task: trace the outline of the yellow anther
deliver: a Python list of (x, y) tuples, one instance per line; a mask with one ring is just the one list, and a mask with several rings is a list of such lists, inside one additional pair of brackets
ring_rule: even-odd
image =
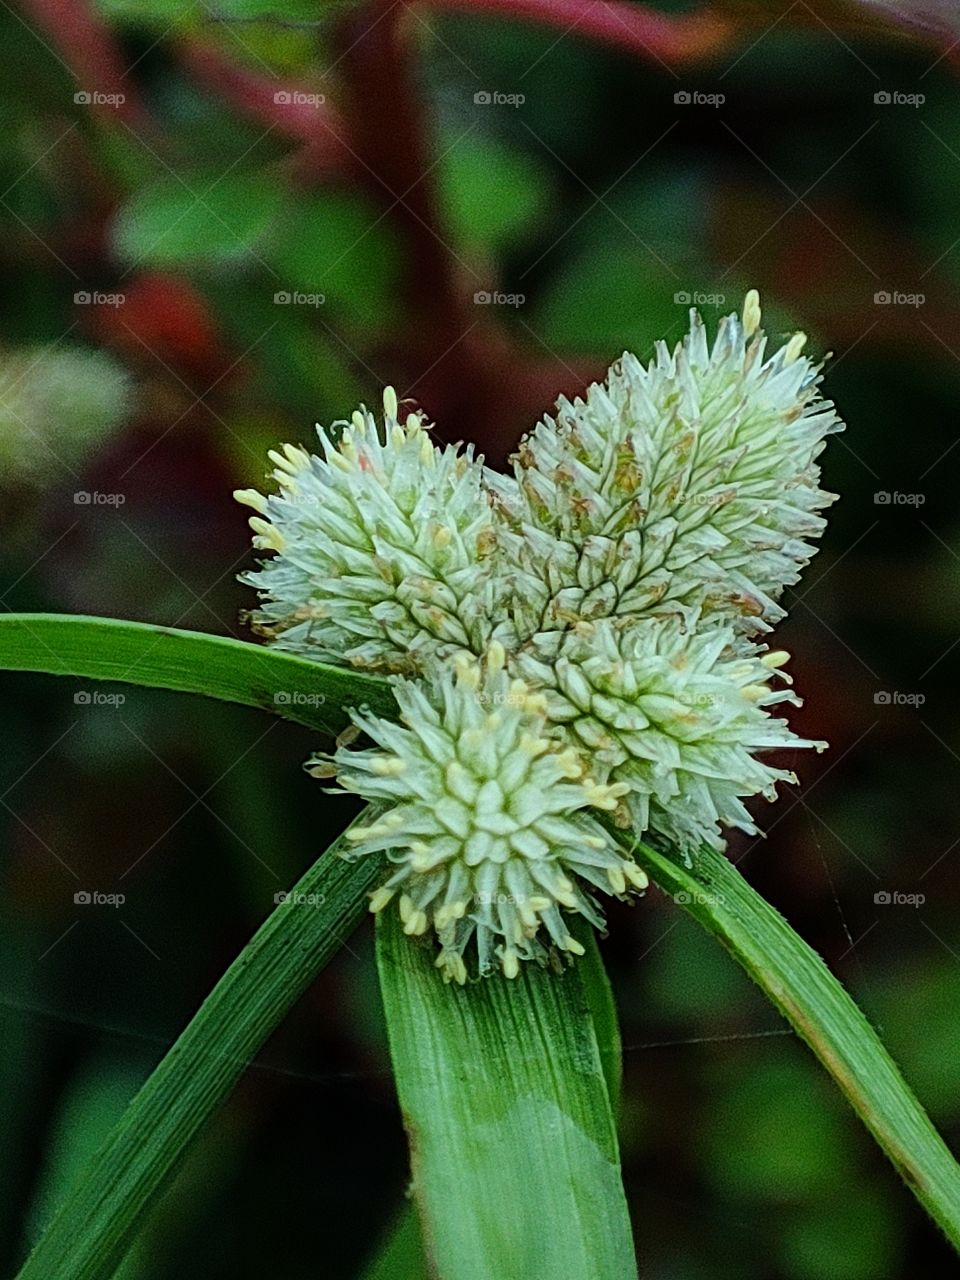
[(506, 655), (504, 647), (501, 642), (494, 640), (489, 646), (487, 652), (487, 665), (489, 670), (494, 673), (501, 671), (505, 665)]
[(649, 883), (648, 876), (641, 868), (631, 861), (627, 861), (622, 864), (622, 869), (626, 877), (633, 885), (636, 889), (641, 890), (647, 888)]
[(380, 756), (374, 758), (371, 764), (371, 769), (374, 774), (383, 777), (393, 777), (402, 774), (406, 768), (406, 762), (399, 756)]
[(801, 353), (807, 341), (807, 335), (802, 332), (797, 332), (792, 336), (784, 350), (783, 357), (784, 364), (789, 364), (796, 360)]
[(773, 669), (778, 669), (785, 665), (789, 660), (791, 655), (786, 650), (770, 651), (761, 657), (761, 662), (767, 667)]
[(262, 515), (266, 515), (267, 509), (267, 499), (255, 489), (238, 489), (233, 492), (233, 496), (235, 500), (250, 507)]
[(757, 702), (770, 695), (770, 690), (766, 685), (758, 684), (751, 684), (741, 688), (741, 693), (746, 700), (753, 702)]
[(612, 889), (615, 894), (621, 895), (625, 893), (626, 889), (626, 880), (623, 871), (616, 867), (607, 867), (607, 877)]
[(373, 892), (370, 896), (369, 910), (373, 913), (377, 913), (387, 906), (394, 896), (394, 890), (384, 887), (380, 887)]
[(758, 329), (761, 321), (761, 309), (759, 292), (752, 288), (745, 296), (742, 312), (742, 323), (744, 332), (747, 338), (752, 337)]
[(256, 545), (281, 552), (286, 544), (279, 530), (258, 516), (250, 517), (249, 524), (254, 533), (258, 535)]

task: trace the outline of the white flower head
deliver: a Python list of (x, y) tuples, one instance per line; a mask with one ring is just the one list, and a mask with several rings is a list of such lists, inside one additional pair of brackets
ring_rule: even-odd
[(234, 494), (258, 513), (250, 519), (255, 546), (278, 553), (241, 580), (257, 588), (263, 602), (253, 620), (279, 647), (321, 659), (386, 670), (417, 670), (429, 656), (482, 646), (486, 636), (490, 572), (489, 555), (494, 539), (489, 501), (481, 486), (482, 470), (472, 451), (434, 445), (422, 415), (414, 412), (399, 422), (397, 397), (389, 387), (384, 395), (384, 421), (382, 430), (369, 411), (357, 411), (336, 437), (318, 427), (322, 458), (290, 444), (270, 453), (279, 493), (266, 497), (251, 489)]
[(745, 646), (729, 623), (715, 621), (698, 630), (679, 614), (633, 622), (615, 618), (581, 625), (566, 635), (560, 654), (542, 661), (529, 648), (516, 659), (519, 672), (546, 693), (549, 718), (561, 728), (565, 742), (588, 758), (596, 778), (626, 787), (617, 820), (639, 832), (652, 831), (688, 858), (706, 843), (722, 849), (721, 825), (759, 833), (742, 799), (758, 795), (774, 800), (777, 782), (796, 782), (795, 774), (757, 758), (757, 753), (795, 748), (825, 748), (825, 743), (799, 738), (769, 709), (785, 702), (797, 703), (782, 668), (789, 656), (782, 651), (762, 653), (753, 645)]
[(576, 621), (610, 615), (637, 616), (675, 607), (730, 617), (744, 633), (765, 631), (784, 614), (777, 602), (785, 586), (795, 583), (826, 523), (818, 513), (834, 499), (820, 489), (817, 461), (827, 435), (843, 428), (830, 403), (819, 398), (819, 368), (801, 354), (805, 339), (800, 333), (768, 355), (755, 291), (745, 300), (743, 320), (732, 314), (722, 320), (712, 347), (700, 316), (692, 310), (690, 332), (672, 352), (661, 342), (648, 366), (627, 352), (611, 369), (604, 385), (594, 384), (583, 399), (560, 401), (556, 419), (545, 418), (520, 447), (512, 476), (492, 479), (503, 515), (501, 542), (523, 583), (512, 605), (519, 637), (562, 631)]
[(569, 930), (569, 912), (602, 925), (597, 892), (622, 896), (647, 884), (644, 873), (611, 836), (600, 817), (663, 842), (690, 861), (705, 843), (722, 849), (724, 828), (759, 831), (744, 803), (796, 777), (763, 757), (773, 751), (826, 746), (794, 735), (775, 709), (793, 698), (782, 652), (768, 652), (758, 641), (784, 613), (778, 599), (812, 554), (831, 495), (820, 490), (817, 460), (827, 435), (843, 426), (819, 390), (819, 369), (802, 355), (802, 333), (768, 355), (755, 292), (737, 315), (726, 316), (712, 345), (695, 311), (689, 333), (672, 353), (661, 343), (648, 366), (626, 354), (582, 400), (566, 401), (523, 442), (511, 476), (488, 472), (470, 451), (434, 445), (419, 413), (400, 423), (395, 393), (385, 392), (383, 430), (368, 412), (357, 413), (336, 439), (321, 430), (322, 458), (290, 446), (272, 455), (281, 492), (268, 498), (249, 490), (236, 495), (254, 508), (255, 543), (277, 554), (244, 579), (261, 591), (258, 627), (285, 649), (392, 673), (401, 724), (355, 712), (354, 721), (377, 745), (338, 752), (314, 770), (377, 804), (377, 817), (349, 833), (354, 857), (386, 852), (390, 870), (370, 905), (377, 912), (395, 901), (408, 935), (435, 933), (445, 980), (464, 982), (472, 969), (515, 976), (522, 960), (551, 961), (583, 950)]
[(0, 467), (5, 480), (38, 485), (70, 468), (76, 468), (116, 428), (133, 406), (134, 397), (130, 375), (108, 352), (97, 349), (54, 347), (47, 349), (25, 348), (0, 352)]
[(337, 751), (339, 783), (371, 800), (392, 805), (370, 825), (349, 831), (357, 856), (385, 850), (394, 869), (372, 900), (372, 910), (383, 910), (397, 894), (406, 933), (418, 936), (433, 927), (441, 944), (437, 962), (447, 980), (466, 981), (465, 950), (475, 940), (480, 974), (489, 972), (495, 958), (509, 978), (517, 974), (520, 960), (545, 958), (550, 948), (575, 955), (583, 949), (571, 935), (565, 914), (578, 912), (597, 926), (603, 925), (593, 893), (622, 895), (646, 885), (646, 875), (622, 853), (591, 811), (613, 811), (627, 788), (625, 784), (601, 784), (585, 776), (582, 756), (547, 736), (546, 700), (508, 674), (503, 646), (493, 641), (481, 662), (464, 654), (433, 671), (428, 681), (396, 681), (395, 692), (402, 712), (400, 725), (358, 712), (354, 722), (378, 744), (378, 749)]

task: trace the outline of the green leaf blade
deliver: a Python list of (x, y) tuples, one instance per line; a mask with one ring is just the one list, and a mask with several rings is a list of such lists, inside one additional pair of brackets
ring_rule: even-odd
[(651, 878), (727, 948), (811, 1048), (923, 1206), (956, 1247), (960, 1248), (960, 1167), (864, 1015), (818, 955), (750, 885), (724, 855), (708, 848), (700, 851), (691, 869), (641, 843), (632, 850)]
[(0, 669), (41, 672), (189, 692), (258, 708), (327, 733), (337, 733), (350, 722), (343, 705), (366, 705), (381, 715), (393, 716), (397, 712), (389, 684), (381, 679), (235, 639), (143, 623), (75, 615), (13, 614), (0, 616)]
[(406, 938), (394, 911), (378, 918), (378, 963), (397, 1084), (411, 1145), (414, 1184), (429, 1254), (441, 1280), (498, 1280), (520, 1274), (528, 1280), (596, 1280), (633, 1280), (636, 1270), (611, 1107), (588, 997), (576, 964), (561, 976), (526, 964), (513, 982), (498, 976), (460, 988), (444, 987), (428, 949)]
[(141, 1089), (48, 1226), (21, 1271), (17, 1280), (107, 1280), (114, 1275), (153, 1200), (168, 1185), (184, 1154), (207, 1120), (225, 1101), (251, 1059), (360, 920), (366, 908), (366, 895), (381, 874), (380, 859), (371, 857), (348, 863), (336, 855), (345, 843), (343, 836), (298, 881), (293, 900), (278, 905), (214, 988), (193, 1019)]

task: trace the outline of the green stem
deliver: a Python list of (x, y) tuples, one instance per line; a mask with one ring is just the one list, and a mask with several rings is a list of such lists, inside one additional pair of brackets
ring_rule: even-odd
[(960, 1168), (866, 1018), (820, 957), (748, 883), (725, 856), (708, 848), (699, 854), (690, 870), (663, 854), (641, 843), (633, 849), (634, 856), (654, 881), (725, 946), (806, 1041), (895, 1166), (910, 1189), (955, 1246), (960, 1249)]
[(228, 1095), (250, 1061), (325, 964), (336, 953), (365, 910), (365, 895), (383, 872), (378, 858), (368, 857), (349, 864), (336, 855), (343, 836), (304, 874), (292, 894), (305, 896), (278, 906), (222, 977), (183, 1033), (149, 1078), (53, 1218), (18, 1276), (25, 1280), (110, 1280), (129, 1247), (146, 1211), (169, 1182), (191, 1142)]

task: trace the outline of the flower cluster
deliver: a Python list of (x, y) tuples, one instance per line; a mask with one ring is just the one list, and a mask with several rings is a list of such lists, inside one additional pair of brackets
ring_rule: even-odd
[(290, 444), (270, 453), (279, 493), (266, 498), (253, 489), (234, 494), (258, 513), (251, 520), (255, 546), (281, 553), (241, 580), (258, 589), (265, 603), (252, 617), (258, 629), (280, 647), (317, 658), (388, 671), (414, 671), (453, 650), (482, 648), (489, 616), (490, 556), (495, 541), (490, 506), (483, 488), (481, 469), (471, 452), (435, 446), (421, 414), (411, 414), (400, 424), (396, 395), (385, 393), (383, 434), (370, 411), (356, 412), (337, 438), (319, 429), (322, 458)]
[(673, 353), (661, 344), (647, 367), (627, 353), (581, 401), (564, 402), (522, 442), (510, 474), (493, 474), (470, 451), (434, 445), (418, 412), (399, 421), (396, 395), (385, 392), (383, 428), (364, 410), (335, 435), (320, 430), (322, 458), (290, 445), (272, 455), (279, 494), (237, 493), (252, 508), (255, 544), (277, 554), (244, 579), (262, 594), (256, 624), (274, 643), (310, 656), (393, 673), (400, 724), (357, 711), (353, 720), (376, 746), (336, 752), (332, 764), (343, 787), (378, 803), (378, 817), (351, 833), (355, 856), (386, 852), (390, 872), (370, 904), (378, 912), (396, 899), (407, 934), (435, 931), (444, 979), (466, 981), (468, 945), (474, 944), (481, 975), (496, 962), (511, 977), (524, 961), (580, 952), (565, 919), (574, 913), (602, 926), (597, 892), (619, 896), (644, 888), (647, 878), (599, 819), (660, 840), (690, 859), (705, 842), (722, 848), (724, 826), (758, 831), (743, 801), (796, 777), (757, 757), (770, 750), (825, 746), (794, 735), (773, 709), (793, 698), (783, 652), (768, 650), (764, 637), (784, 612), (778, 600), (811, 556), (831, 495), (820, 491), (817, 459), (827, 435), (843, 426), (819, 392), (819, 369), (803, 356), (803, 334), (768, 355), (756, 293), (749, 293), (741, 315), (724, 318), (712, 347), (695, 311), (689, 333)]
[(591, 386), (585, 400), (560, 401), (557, 419), (545, 418), (521, 446), (511, 476), (490, 478), (508, 530), (501, 537), (525, 578), (511, 605), (519, 637), (562, 632), (577, 621), (611, 615), (630, 617), (662, 613), (667, 606), (703, 618), (715, 613), (733, 619), (744, 633), (765, 631), (784, 614), (777, 602), (785, 586), (795, 584), (825, 523), (818, 512), (834, 499), (819, 489), (816, 461), (827, 435), (842, 428), (831, 404), (818, 398), (819, 370), (800, 354), (806, 339), (799, 333), (767, 359), (756, 293), (748, 295), (742, 320), (734, 314), (723, 319), (711, 350), (700, 315), (693, 311), (690, 333), (672, 354), (662, 342), (648, 367), (628, 352), (611, 369), (605, 384)]
[(373, 907), (379, 911), (399, 892), (399, 908), (407, 934), (421, 934), (432, 924), (441, 943), (437, 963), (448, 979), (466, 980), (463, 952), (475, 937), (481, 974), (489, 971), (494, 954), (509, 977), (517, 973), (519, 961), (545, 955), (537, 934), (541, 927), (558, 950), (582, 955), (582, 946), (571, 936), (561, 910), (581, 914), (597, 926), (602, 923), (590, 890), (619, 895), (646, 885), (645, 873), (623, 855), (589, 810), (612, 811), (627, 790), (626, 783), (600, 783), (584, 774), (584, 757), (552, 736), (546, 698), (507, 673), (504, 647), (493, 641), (482, 661), (462, 653), (449, 666), (433, 668), (424, 682), (398, 681), (395, 688), (402, 724), (392, 724), (361, 713), (354, 719), (383, 749), (336, 752), (340, 784), (368, 798), (392, 803), (373, 824), (348, 831), (357, 855), (386, 850), (394, 871), (374, 896)]

